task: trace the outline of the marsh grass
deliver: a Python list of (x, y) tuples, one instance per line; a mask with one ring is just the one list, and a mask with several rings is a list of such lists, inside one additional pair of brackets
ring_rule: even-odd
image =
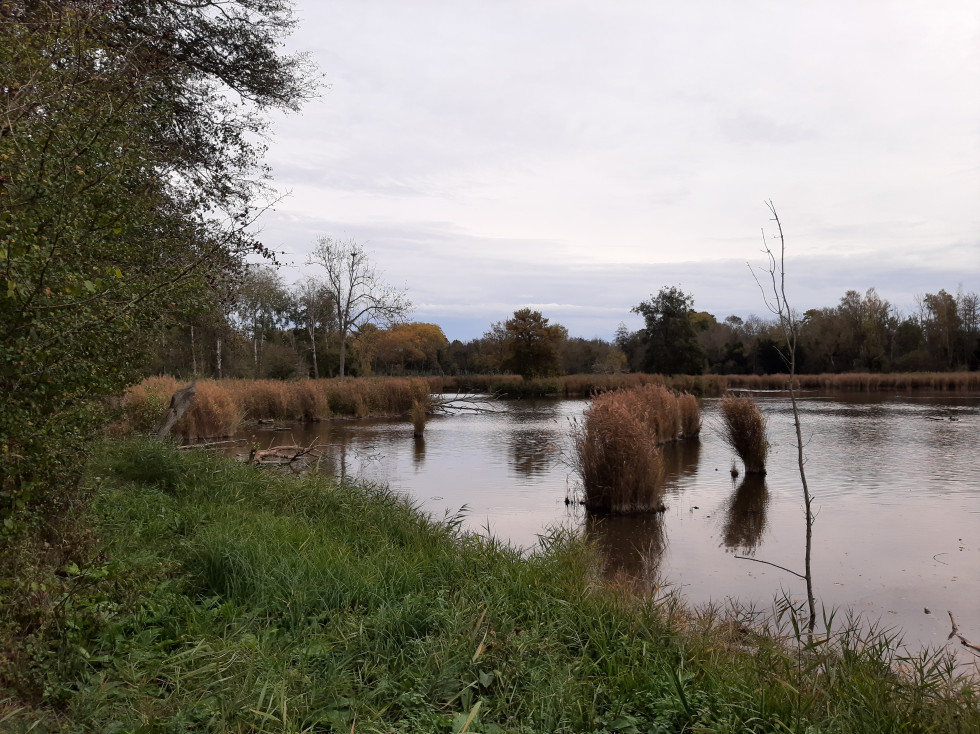
[[(430, 388), (428, 380), (404, 378), (367, 378), (363, 379), (282, 381), (272, 380), (198, 380), (195, 402), (174, 428), (174, 434), (187, 440), (232, 435), (242, 423), (263, 420), (286, 421), (316, 421), (336, 416), (355, 417), (408, 415), (417, 400), (428, 409)], [(171, 377), (152, 377), (126, 390), (121, 406), (122, 417), (114, 427), (114, 433), (149, 432), (162, 416), (173, 393), (184, 385)]]
[(678, 398), (678, 407), (680, 415), (680, 428), (682, 437), (688, 439), (697, 438), (700, 434), (702, 426), (702, 422), (700, 406), (696, 397), (689, 393), (683, 393)]
[(742, 460), (747, 474), (765, 475), (766, 471), (766, 461), (770, 445), (766, 436), (766, 421), (756, 403), (750, 398), (728, 394), (722, 398), (719, 406), (722, 418), (721, 438)]
[(571, 421), (571, 464), (582, 480), (585, 508), (591, 512), (619, 514), (662, 510), (664, 465), (661, 445), (678, 439), (682, 430), (682, 419), (686, 421), (691, 434), (684, 432), (685, 437), (694, 438), (700, 429), (700, 412), (696, 399), (689, 395), (679, 397), (660, 384), (649, 383), (635, 388), (600, 393), (594, 397), (580, 420)]
[(385, 488), (341, 483), (313, 474), (301, 478), (265, 471), (200, 452), (179, 452), (165, 443), (137, 442), (111, 446), (90, 468), (91, 506), (78, 508), (77, 524), (89, 532), (89, 552), (66, 557), (33, 542), (24, 565), (9, 567), (0, 622), (5, 654), (0, 660), (0, 730), (14, 734), (31, 731), (305, 731), (426, 732), (462, 730), (468, 719), (473, 732), (678, 731), (974, 732), (980, 727), (977, 693), (941, 655), (910, 657), (895, 649), (895, 634), (855, 624), (817, 636), (802, 634), (792, 601), (769, 616), (733, 605), (686, 610), (675, 597), (652, 597), (622, 584), (613, 589), (597, 583), (595, 551), (573, 532), (551, 531), (534, 552), (517, 550), (489, 537), (460, 533), (458, 515), (436, 522)]

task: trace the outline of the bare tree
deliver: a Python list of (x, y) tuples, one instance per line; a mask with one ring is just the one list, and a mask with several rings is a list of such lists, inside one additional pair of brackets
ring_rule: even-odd
[(410, 312), (412, 307), (406, 293), (384, 282), (362, 246), (353, 239), (338, 240), (328, 237), (319, 237), (308, 263), (322, 266), (326, 273), (327, 286), (333, 294), (334, 308), (340, 339), (340, 355), (339, 376), (342, 381), (345, 374), (346, 338), (352, 330), (373, 319), (377, 319), (386, 325), (396, 321)]
[(767, 272), (770, 282), (771, 293), (759, 280), (755, 270), (752, 271), (770, 311), (776, 315), (787, 346), (786, 360), (789, 371), (789, 391), (796, 435), (798, 467), (801, 480), (804, 502), (806, 525), (806, 540), (804, 574), (793, 573), (803, 579), (806, 585), (809, 617), (808, 630), (812, 635), (816, 622), (816, 616), (811, 567), (812, 532), (814, 518), (812, 503), (804, 467), (806, 461), (795, 387), (796, 349), (799, 332), (799, 321), (787, 302), (785, 282), (785, 240), (780, 220), (773, 203), (770, 199), (766, 204), (776, 225), (778, 233), (773, 239), (778, 239), (779, 246), (778, 259), (763, 229), (763, 250), (769, 261)]

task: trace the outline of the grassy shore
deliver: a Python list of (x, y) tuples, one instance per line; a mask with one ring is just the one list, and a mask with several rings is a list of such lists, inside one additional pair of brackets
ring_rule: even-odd
[(294, 477), (150, 442), (112, 444), (91, 466), (88, 502), (78, 504), (66, 523), (73, 529), (61, 547), (33, 535), (5, 556), (0, 722), (2, 732), (92, 731), (407, 732), (980, 732), (980, 708), (975, 689), (952, 676), (941, 655), (919, 662), (901, 659), (883, 635), (861, 637), (853, 630), (808, 644), (783, 617), (782, 634), (745, 610), (688, 612), (670, 598), (657, 600), (626, 585), (613, 588), (598, 582), (593, 552), (574, 536), (553, 532), (535, 553), (520, 552), (489, 539), (461, 533), (454, 518), (435, 523), (383, 488), (342, 485), (322, 476)]

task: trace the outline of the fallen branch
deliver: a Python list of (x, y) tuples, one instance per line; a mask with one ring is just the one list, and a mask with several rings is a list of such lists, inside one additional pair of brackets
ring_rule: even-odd
[(946, 640), (952, 639), (954, 636), (958, 638), (963, 646), (966, 647), (975, 653), (980, 653), (980, 647), (972, 643), (964, 636), (960, 632), (957, 624), (952, 612), (948, 609), (948, 614), (951, 621), (952, 629)]
[(751, 557), (741, 556), (736, 555), (735, 558), (742, 560), (748, 560), (772, 566), (778, 568), (794, 575), (801, 579), (806, 580), (806, 576), (783, 566), (767, 561)]
[(231, 440), (227, 440), (211, 442), (207, 442), (181, 445), (177, 447), (177, 450), (203, 449), (211, 448), (217, 446), (242, 443), (246, 439), (233, 439)]
[(261, 465), (289, 465), (309, 455), (320, 456), (314, 452), (320, 447), (314, 441), (310, 446), (304, 447), (300, 445), (288, 445), (276, 446), (263, 450), (253, 448), (246, 463)]

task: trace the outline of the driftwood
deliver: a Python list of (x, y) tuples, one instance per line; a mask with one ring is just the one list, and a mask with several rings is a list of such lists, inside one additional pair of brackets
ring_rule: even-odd
[(316, 451), (318, 447), (315, 442), (307, 447), (296, 445), (287, 445), (275, 446), (268, 449), (260, 450), (253, 448), (246, 463), (261, 465), (290, 465), (309, 456), (320, 457)]
[(952, 612), (948, 610), (948, 614), (952, 625), (952, 629), (947, 639), (957, 637), (962, 645), (975, 653), (980, 653), (980, 647), (972, 643), (963, 635), (959, 631), (958, 626)]
[(192, 381), (189, 385), (174, 393), (172, 397), (167, 411), (157, 426), (155, 432), (160, 439), (168, 436), (173, 427), (190, 406), (193, 402), (196, 390), (196, 381)]

